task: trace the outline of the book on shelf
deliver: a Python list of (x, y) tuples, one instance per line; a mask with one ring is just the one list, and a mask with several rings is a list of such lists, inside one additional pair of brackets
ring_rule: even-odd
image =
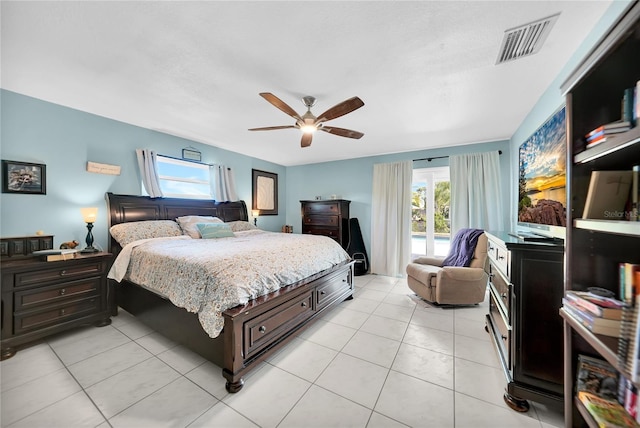
[(602, 135), (608, 135), (620, 133), (628, 131), (631, 127), (631, 123), (627, 121), (618, 121), (599, 126), (585, 135), (587, 142), (596, 138)]
[(631, 202), (631, 206), (630, 221), (640, 221), (640, 165), (634, 165), (632, 168), (632, 181)]
[(621, 322), (622, 321), (602, 318), (596, 316), (585, 309), (580, 307), (569, 300), (563, 297), (563, 308), (575, 319), (595, 334), (599, 334), (614, 337), (619, 337), (621, 329)]
[(587, 219), (622, 220), (626, 220), (626, 216), (624, 210), (625, 205), (629, 197), (629, 192), (631, 187), (632, 175), (632, 170), (624, 170), (622, 171), (592, 171), (584, 208), (582, 218)]
[(617, 370), (610, 364), (604, 360), (580, 354), (578, 358), (576, 377), (576, 392), (585, 391), (597, 395), (598, 397), (613, 400), (618, 400), (619, 392), (619, 378)]
[(630, 122), (631, 127), (635, 126), (635, 113), (636, 109), (635, 104), (636, 103), (635, 96), (635, 87), (625, 89), (623, 94), (622, 109), (622, 120)]
[[(619, 268), (620, 276), (620, 287), (625, 289), (625, 304), (622, 315), (620, 336), (618, 342), (618, 348), (617, 352), (618, 364), (623, 367), (632, 382), (637, 382), (640, 378), (638, 371), (640, 367), (640, 352), (638, 340), (638, 336), (640, 333), (640, 320), (638, 316), (640, 301), (638, 294), (640, 291), (640, 265), (629, 263), (621, 263)], [(626, 290), (632, 290), (631, 294)]]
[(587, 291), (579, 291), (571, 290), (566, 293), (565, 298), (573, 304), (584, 309), (594, 315), (601, 318), (616, 320), (621, 320), (624, 304), (622, 301), (612, 298), (599, 296)]
[(600, 397), (592, 393), (584, 391), (579, 391), (577, 395), (579, 400), (585, 407), (596, 423), (599, 428), (636, 428), (640, 426), (630, 414), (625, 409), (622, 405), (615, 400), (608, 399)]

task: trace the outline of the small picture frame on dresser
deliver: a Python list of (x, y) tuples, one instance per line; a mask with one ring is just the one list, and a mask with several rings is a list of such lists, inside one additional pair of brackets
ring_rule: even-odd
[(19, 161), (2, 160), (2, 193), (33, 194), (46, 194), (46, 165)]

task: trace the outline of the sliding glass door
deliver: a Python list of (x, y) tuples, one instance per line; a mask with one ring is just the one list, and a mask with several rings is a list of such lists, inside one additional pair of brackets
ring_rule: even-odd
[(413, 173), (412, 196), (412, 252), (413, 256), (424, 255), (431, 257), (447, 255), (449, 250), (450, 236), (450, 224), (449, 220), (450, 194), (449, 171), (448, 167), (414, 169)]

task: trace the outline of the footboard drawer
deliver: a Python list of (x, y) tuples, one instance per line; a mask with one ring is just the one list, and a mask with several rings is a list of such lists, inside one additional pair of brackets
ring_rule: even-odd
[(314, 311), (313, 304), (313, 292), (309, 291), (245, 322), (244, 327), (244, 352), (245, 358), (248, 358), (290, 331), (298, 324), (302, 323), (312, 315)]
[(335, 276), (331, 278), (325, 283), (316, 288), (316, 294), (317, 310), (320, 311), (326, 306), (345, 295), (351, 291), (352, 287), (349, 281), (349, 272), (347, 271)]

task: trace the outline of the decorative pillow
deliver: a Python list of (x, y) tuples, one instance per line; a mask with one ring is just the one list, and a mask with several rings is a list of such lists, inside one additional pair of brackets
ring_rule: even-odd
[(123, 247), (131, 242), (142, 239), (178, 236), (182, 235), (182, 231), (180, 227), (175, 221), (169, 220), (150, 220), (148, 221), (143, 221), (123, 223), (112, 226), (109, 231), (112, 237)]
[(249, 222), (245, 221), (233, 221), (225, 223), (231, 227), (232, 232), (237, 232), (257, 229), (257, 227)]
[(228, 224), (222, 223), (198, 223), (197, 227), (203, 239), (219, 238), (228, 237), (234, 237), (235, 235)]
[(176, 220), (182, 230), (183, 234), (189, 235), (192, 238), (197, 239), (201, 238), (200, 233), (196, 225), (199, 223), (224, 223), (221, 219), (211, 216), (194, 216), (183, 216), (176, 218)]

